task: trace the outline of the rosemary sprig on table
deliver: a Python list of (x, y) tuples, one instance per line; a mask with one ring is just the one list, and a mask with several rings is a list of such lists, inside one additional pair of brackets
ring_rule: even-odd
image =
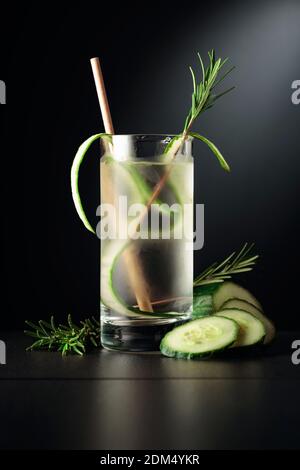
[(259, 256), (260, 255), (252, 255), (251, 253), (253, 249), (254, 244), (245, 243), (241, 250), (238, 253), (234, 252), (229, 255), (226, 259), (219, 263), (215, 262), (201, 273), (200, 275), (195, 278), (194, 282), (194, 286), (197, 286), (214, 283), (220, 283), (232, 277), (232, 275), (250, 271), (252, 270)]
[(76, 325), (72, 320), (71, 315), (68, 315), (67, 320), (67, 325), (60, 325), (56, 327), (53, 315), (49, 323), (44, 320), (40, 320), (37, 324), (26, 320), (26, 324), (33, 329), (29, 331), (25, 329), (25, 334), (35, 338), (37, 340), (26, 350), (39, 350), (44, 349), (60, 351), (64, 355), (70, 353), (75, 353), (79, 355), (83, 355), (89, 347), (99, 347), (100, 341), (100, 322), (93, 317), (84, 320), (80, 322), (80, 325)]
[[(71, 315), (68, 315), (67, 321), (67, 325), (62, 325), (56, 326), (52, 315), (50, 323), (44, 320), (40, 320), (37, 324), (26, 320), (26, 324), (31, 327), (31, 330), (25, 330), (25, 334), (35, 338), (35, 342), (26, 349), (30, 351), (37, 350), (45, 350), (58, 351), (65, 355), (71, 353), (83, 356), (89, 348), (98, 348), (100, 344), (100, 322), (93, 317), (80, 322), (80, 325), (76, 325), (72, 320)], [(250, 254), (255, 244), (246, 243), (238, 253), (234, 252), (220, 263), (214, 263), (206, 269), (198, 276), (194, 279), (194, 287), (212, 283), (220, 283), (232, 277), (232, 275), (252, 270), (259, 256)]]

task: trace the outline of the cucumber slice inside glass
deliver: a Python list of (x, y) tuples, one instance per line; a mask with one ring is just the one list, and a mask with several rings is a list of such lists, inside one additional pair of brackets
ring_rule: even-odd
[[(113, 283), (113, 276), (119, 259), (125, 249), (129, 246), (130, 242), (122, 240), (114, 240), (109, 243), (102, 257), (101, 264), (101, 301), (103, 305), (121, 315), (143, 319), (157, 318), (155, 319), (164, 318), (177, 318), (181, 315), (177, 312), (166, 312), (160, 313), (140, 311), (138, 308), (129, 308), (124, 302), (118, 294)], [(184, 313), (185, 317), (188, 314)]]

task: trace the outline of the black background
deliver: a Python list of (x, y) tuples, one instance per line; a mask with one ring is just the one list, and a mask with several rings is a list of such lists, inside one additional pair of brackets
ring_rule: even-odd
[[(115, 128), (118, 133), (175, 133), (180, 131), (190, 102), (191, 84), (188, 65), (197, 64), (196, 51), (204, 54), (214, 46), (220, 56), (228, 56), (237, 69), (227, 81), (228, 86), (236, 85), (236, 90), (200, 119), (195, 129), (213, 140), (222, 150), (232, 168), (232, 174), (226, 174), (206, 148), (199, 143), (195, 147), (195, 200), (205, 204), (205, 248), (195, 254), (195, 273), (239, 247), (246, 241), (254, 241), (261, 258), (256, 270), (242, 279), (245, 285), (256, 294), (279, 327), (292, 329), (300, 326), (297, 297), (298, 286), (299, 192), (300, 149), (299, 130), (300, 107), (291, 103), (291, 83), (300, 77), (300, 5), (298, 1), (251, 1), (246, 2), (230, 1), (203, 6), (200, 2), (185, 2), (181, 8), (168, 1), (161, 4), (87, 2), (79, 6), (36, 6), (1, 7), (1, 40), (0, 77), (7, 84), (7, 104), (0, 107), (2, 256), (3, 277), (1, 283), (1, 328), (23, 327), (24, 318), (46, 318), (52, 313), (62, 320), (69, 311), (76, 319), (99, 311), (99, 241), (84, 229), (75, 212), (71, 198), (69, 176), (71, 162), (78, 146), (85, 138), (103, 129), (88, 58), (101, 56)], [(81, 189), (91, 219), (96, 223), (95, 211), (99, 197), (97, 145), (82, 170)]]

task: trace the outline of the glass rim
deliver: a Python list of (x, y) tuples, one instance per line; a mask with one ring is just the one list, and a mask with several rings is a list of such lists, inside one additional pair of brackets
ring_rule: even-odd
[[(164, 139), (177, 137), (180, 134), (174, 134), (168, 133), (164, 134), (150, 133), (151, 134), (143, 133), (133, 133), (127, 134), (123, 133), (125, 134), (106, 134), (112, 137), (130, 137), (135, 138), (139, 140), (152, 140), (150, 139), (157, 140), (164, 140)], [(188, 135), (186, 139), (187, 140), (193, 140), (194, 138), (193, 136), (189, 135)]]
[[(179, 136), (175, 134), (111, 134), (110, 137), (113, 149), (108, 150), (104, 145), (104, 153), (112, 151), (115, 160), (122, 161), (132, 160), (136, 159), (140, 161), (144, 159), (147, 161), (158, 157), (164, 154), (164, 149), (174, 142), (173, 138)], [(189, 137), (182, 142), (180, 142), (181, 153), (186, 156), (188, 155), (192, 156), (193, 136), (187, 136)]]

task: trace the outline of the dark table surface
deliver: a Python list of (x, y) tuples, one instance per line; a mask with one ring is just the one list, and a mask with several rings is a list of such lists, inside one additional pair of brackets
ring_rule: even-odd
[(232, 354), (205, 361), (189, 361), (169, 359), (156, 354), (121, 354), (101, 350), (83, 357), (70, 356), (62, 358), (58, 353), (39, 352), (25, 353), (25, 347), (29, 343), (22, 333), (0, 333), (7, 346), (7, 364), (0, 366), (0, 447), (11, 449), (178, 449), (223, 449), (300, 448), (300, 365), (293, 365), (291, 359), (293, 341), (300, 338), (300, 332), (280, 333), (273, 344), (259, 353)]

